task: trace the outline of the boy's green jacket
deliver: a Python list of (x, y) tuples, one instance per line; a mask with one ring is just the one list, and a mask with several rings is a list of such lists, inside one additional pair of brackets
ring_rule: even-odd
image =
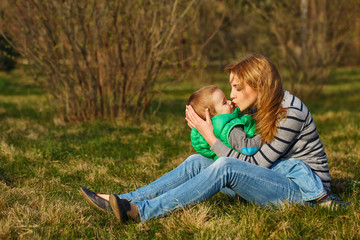
[[(224, 144), (233, 149), (231, 146), (228, 139), (230, 131), (236, 126), (240, 125), (244, 126), (244, 130), (248, 137), (251, 138), (255, 135), (255, 122), (251, 115), (245, 115), (241, 113), (239, 108), (237, 107), (233, 113), (216, 115), (211, 119), (213, 124), (215, 136), (221, 140)], [(210, 150), (210, 146), (199, 132), (194, 128), (192, 128), (191, 133), (191, 139), (192, 145), (197, 152), (206, 157), (212, 158), (217, 161), (218, 158), (214, 152)], [(240, 150), (233, 150), (240, 152)]]

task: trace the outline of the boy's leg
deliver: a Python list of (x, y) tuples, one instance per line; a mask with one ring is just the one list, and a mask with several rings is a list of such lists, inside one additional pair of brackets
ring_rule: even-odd
[(219, 158), (218, 160), (203, 170), (195, 176), (177, 187), (166, 192), (156, 198), (135, 203), (139, 211), (142, 222), (143, 221), (162, 216), (174, 210), (209, 198), (225, 187), (232, 189), (237, 194), (246, 200), (262, 205), (278, 205), (287, 202), (297, 202), (302, 203), (301, 194), (297, 185), (284, 176), (274, 171), (233, 158)]
[(118, 195), (120, 198), (127, 199), (132, 202), (147, 200), (151, 199), (160, 195), (170, 190), (175, 188), (180, 185), (192, 178), (198, 174), (204, 169), (214, 163), (214, 161), (199, 154), (196, 154), (189, 157), (181, 164), (173, 170), (156, 180), (151, 183), (132, 192)]
[(309, 166), (300, 160), (292, 158), (290, 159), (281, 159), (277, 161), (272, 165), (271, 170), (272, 170), (285, 176), (290, 179), (297, 184), (301, 192), (303, 201), (309, 201), (317, 199), (327, 193), (323, 186), (321, 179), (315, 174), (314, 174)]

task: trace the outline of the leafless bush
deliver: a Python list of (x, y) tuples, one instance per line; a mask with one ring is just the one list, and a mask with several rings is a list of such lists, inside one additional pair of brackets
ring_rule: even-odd
[(174, 39), (185, 30), (184, 22), (190, 22), (197, 8), (195, 0), (156, 1), (144, 0), (57, 0), (50, 1), (33, 0), (7, 0), (6, 8), (2, 10), (1, 30), (7, 33), (13, 40), (13, 46), (31, 63), (34, 76), (42, 76), (37, 80), (52, 96), (55, 103), (66, 120), (75, 121), (88, 120), (97, 117), (113, 118), (128, 112), (141, 115), (150, 104), (156, 92), (156, 83), (165, 63), (171, 62), (174, 54), (178, 49), (174, 43)]

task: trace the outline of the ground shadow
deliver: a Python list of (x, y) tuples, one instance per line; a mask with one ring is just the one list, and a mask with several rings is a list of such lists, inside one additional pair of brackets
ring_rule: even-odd
[(324, 90), (321, 94), (315, 95), (303, 100), (308, 107), (312, 114), (322, 114), (330, 111), (335, 112), (343, 111), (356, 112), (360, 112), (360, 71), (350, 70), (347, 71), (343, 70), (339, 70), (331, 75), (325, 85)]
[(8, 77), (2, 76), (0, 76), (0, 95), (7, 96), (17, 96), (36, 95), (40, 95), (44, 94), (44, 91), (33, 83), (25, 83), (19, 84), (18, 79), (20, 77), (14, 76), (13, 80)]

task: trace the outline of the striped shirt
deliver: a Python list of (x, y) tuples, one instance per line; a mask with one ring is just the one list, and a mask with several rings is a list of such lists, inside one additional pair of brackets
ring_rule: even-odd
[[(263, 167), (268, 168), (278, 159), (283, 159), (296, 158), (306, 163), (311, 168), (314, 173), (320, 177), (326, 190), (330, 192), (330, 177), (329, 173), (328, 160), (311, 114), (305, 105), (299, 99), (288, 92), (284, 90), (284, 97), (282, 105), (287, 111), (287, 117), (280, 122), (275, 139), (268, 144), (262, 145), (258, 152), (251, 156), (244, 155), (229, 148), (218, 139), (210, 149), (215, 152), (218, 157), (231, 157), (240, 159)], [(234, 128), (229, 135), (229, 142), (234, 149), (240, 149), (237, 147), (251, 146), (254, 140), (249, 139), (244, 135), (244, 131), (238, 128)]]

